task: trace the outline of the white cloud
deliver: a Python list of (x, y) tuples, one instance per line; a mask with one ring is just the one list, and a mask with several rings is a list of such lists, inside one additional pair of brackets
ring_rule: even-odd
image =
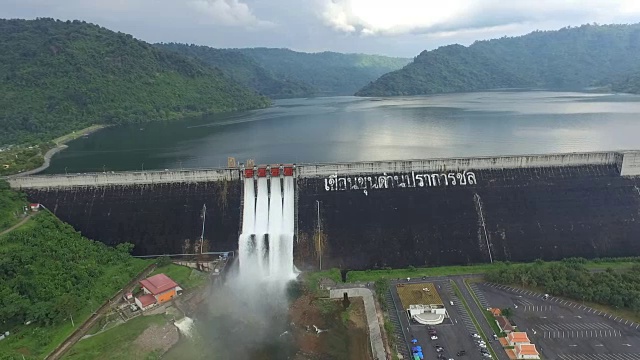
[(512, 24), (546, 22), (554, 19), (563, 20), (570, 19), (574, 22), (582, 23), (591, 22), (621, 22), (637, 20), (640, 15), (640, 1), (636, 0), (524, 0), (512, 1), (490, 0), (448, 0), (444, 1), (412, 0), (318, 0), (319, 8), (318, 14), (325, 24), (340, 32), (368, 35), (393, 35), (409, 33), (430, 33), (449, 32), (459, 30), (493, 28)]
[(201, 15), (203, 20), (217, 25), (234, 26), (266, 26), (273, 25), (272, 23), (258, 19), (252, 12), (247, 4), (237, 0), (192, 0), (187, 3)]

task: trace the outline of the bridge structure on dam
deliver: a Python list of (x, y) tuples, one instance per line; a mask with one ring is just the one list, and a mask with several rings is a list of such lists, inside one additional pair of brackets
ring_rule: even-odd
[(201, 212), (206, 203), (206, 232), (210, 251), (236, 250), (242, 225), (243, 182), (248, 170), (256, 177), (263, 172), (269, 177), (273, 168), (292, 168), (295, 181), (295, 212), (296, 222), (295, 261), (299, 269), (336, 266), (347, 269), (464, 264), (494, 261), (525, 261), (539, 258), (552, 260), (571, 256), (598, 257), (640, 255), (640, 244), (633, 240), (640, 236), (640, 151), (597, 152), (340, 163), (281, 165), (227, 168), (24, 176), (7, 179), (11, 186), (26, 192), (31, 201), (39, 202), (90, 238), (111, 244), (128, 241), (135, 244), (134, 254), (139, 256), (163, 253), (190, 253), (201, 234), (203, 218)]

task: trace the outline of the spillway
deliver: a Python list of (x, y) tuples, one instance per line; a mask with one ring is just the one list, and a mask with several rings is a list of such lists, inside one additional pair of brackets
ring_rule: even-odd
[[(270, 280), (275, 281), (287, 281), (294, 278), (293, 251), (294, 225), (294, 180), (292, 176), (273, 176), (269, 178), (262, 176), (255, 179), (251, 176), (244, 179), (244, 203), (242, 232), (239, 238), (239, 247), (240, 275), (245, 278)], [(278, 173), (277, 168), (272, 173)]]

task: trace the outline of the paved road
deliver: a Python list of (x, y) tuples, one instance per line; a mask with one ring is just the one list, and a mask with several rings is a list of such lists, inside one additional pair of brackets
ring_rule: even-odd
[(152, 264), (143, 270), (137, 277), (132, 280), (110, 299), (103, 304), (97, 311), (82, 324), (50, 354), (44, 360), (55, 360), (59, 359), (74, 345), (78, 342), (95, 323), (99, 318), (103, 314), (111, 308), (111, 303), (119, 301), (125, 291), (128, 291), (134, 287), (139, 281), (143, 279), (155, 269), (155, 264)]
[(0, 236), (8, 233), (14, 230), (22, 225), (28, 221), (34, 214), (30, 214), (19, 222), (11, 227), (1, 232), (0, 231)]
[(345, 291), (349, 297), (362, 297), (364, 302), (366, 316), (368, 324), (370, 341), (374, 360), (386, 360), (386, 355), (382, 338), (374, 301), (373, 292), (367, 288), (348, 288), (344, 289), (338, 289), (330, 290), (330, 298), (342, 298)]
[(20, 177), (36, 174), (43, 171), (49, 167), (51, 158), (58, 152), (63, 150), (67, 148), (67, 145), (59, 145), (47, 151), (44, 156), (44, 163), (38, 168), (22, 172), (17, 174), (6, 176), (5, 179), (8, 179)]
[[(463, 276), (454, 276), (456, 277), (451, 277), (458, 287), (461, 293), (485, 335), (490, 339), (494, 333), (494, 332), (484, 316), (483, 312), (475, 301), (465, 284)], [(498, 341), (493, 341), (486, 344), (492, 347), (499, 360), (510, 360)]]

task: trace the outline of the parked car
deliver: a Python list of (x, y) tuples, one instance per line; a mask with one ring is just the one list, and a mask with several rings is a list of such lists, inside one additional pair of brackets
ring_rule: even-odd
[(456, 355), (458, 356), (462, 356), (466, 355), (466, 351), (464, 350), (459, 351)]
[(473, 338), (479, 339), (481, 338), (478, 334), (474, 333), (471, 335)]
[(433, 340), (438, 340), (438, 336), (436, 335), (431, 335), (430, 339)]

